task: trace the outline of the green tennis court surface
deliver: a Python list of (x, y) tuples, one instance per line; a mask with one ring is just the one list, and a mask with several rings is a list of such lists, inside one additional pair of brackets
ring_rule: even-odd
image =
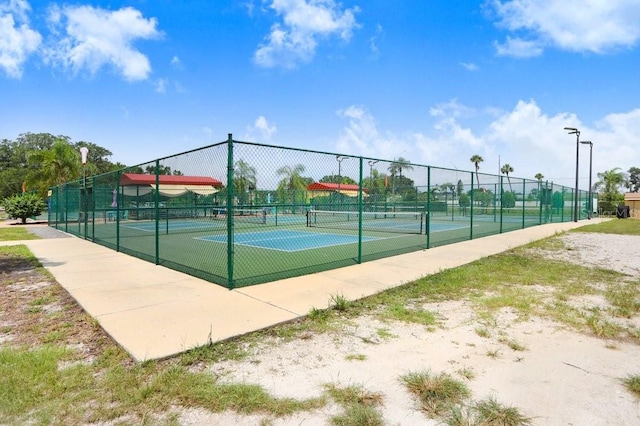
[[(234, 244), (239, 245), (288, 252), (294, 252), (306, 250), (338, 246), (348, 244), (354, 244), (358, 243), (358, 237), (354, 235), (348, 235), (304, 232), (292, 230), (274, 230), (272, 231), (240, 233), (234, 235)], [(227, 243), (227, 235), (210, 236), (200, 237), (196, 239), (221, 243)], [(363, 236), (362, 241), (364, 242), (376, 240), (381, 238)]]

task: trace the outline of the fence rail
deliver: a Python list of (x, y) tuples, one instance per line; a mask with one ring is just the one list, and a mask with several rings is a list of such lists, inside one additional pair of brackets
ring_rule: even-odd
[[(333, 153), (278, 147), (234, 140), (230, 134), (227, 141), (109, 173), (90, 177), (52, 188), (49, 213), (49, 225), (122, 252), (202, 278), (230, 289), (359, 263), (375, 259), (553, 222), (573, 221), (574, 189), (549, 182), (530, 180)], [(587, 190), (577, 193), (582, 218), (586, 218)]]

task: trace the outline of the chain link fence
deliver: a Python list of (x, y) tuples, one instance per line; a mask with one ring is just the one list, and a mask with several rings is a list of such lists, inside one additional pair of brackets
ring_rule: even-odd
[[(106, 174), (94, 176), (52, 188), (49, 204), (49, 224), (53, 227), (127, 254), (199, 277), (231, 289), (360, 263), (366, 261), (548, 223), (573, 220), (574, 190), (548, 182), (440, 168), (410, 163), (236, 141), (229, 135), (228, 141)], [(587, 191), (579, 191), (580, 218), (586, 218)]]

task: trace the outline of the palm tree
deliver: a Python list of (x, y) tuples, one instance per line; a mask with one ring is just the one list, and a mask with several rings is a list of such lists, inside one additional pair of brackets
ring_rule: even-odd
[(599, 181), (595, 183), (594, 188), (596, 190), (602, 190), (599, 199), (599, 203), (603, 211), (614, 211), (616, 208), (624, 199), (623, 195), (618, 190), (626, 183), (626, 174), (618, 167), (597, 174)]
[(473, 164), (474, 163), (476, 174), (477, 183), (477, 187), (479, 187), (479, 178), (478, 174), (479, 168), (479, 164), (485, 160), (479, 155), (477, 153), (470, 158), (470, 160)]
[[(244, 195), (248, 190), (250, 194), (255, 190), (257, 181), (256, 178), (256, 169), (241, 159), (236, 161), (234, 167), (234, 179), (233, 183), (235, 192), (240, 195), (240, 202), (243, 203), (244, 199)], [(252, 201), (250, 196), (250, 202)]]
[(27, 159), (28, 165), (33, 168), (26, 178), (26, 183), (29, 188), (37, 188), (40, 195), (44, 196), (49, 187), (56, 186), (80, 178), (82, 174), (81, 161), (79, 153), (63, 139), (57, 139), (50, 149), (29, 152)]
[(514, 171), (514, 168), (510, 165), (507, 163), (505, 163), (501, 168), (501, 173), (506, 174), (510, 188), (510, 192), (514, 193), (513, 192), (512, 186), (511, 184), (509, 174), (510, 173)]
[(410, 162), (402, 157), (397, 158), (399, 159), (393, 161), (387, 170), (391, 173), (392, 181), (393, 193), (395, 193), (395, 177), (398, 173), (401, 183), (402, 179), (402, 170), (413, 170), (413, 168), (410, 164)]
[(290, 166), (283, 166), (276, 170), (276, 174), (283, 176), (283, 177), (278, 186), (278, 194), (290, 194), (292, 204), (294, 201), (294, 195), (296, 190), (306, 190), (306, 184), (304, 179), (301, 175), (305, 170), (305, 166), (301, 164), (298, 164), (292, 167)]

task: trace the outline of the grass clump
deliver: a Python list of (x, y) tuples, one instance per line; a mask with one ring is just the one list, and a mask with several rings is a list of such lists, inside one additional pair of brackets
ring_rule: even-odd
[(464, 383), (455, 379), (446, 373), (434, 374), (428, 370), (423, 372), (409, 373), (401, 377), (401, 380), (407, 388), (411, 394), (415, 395), (419, 400), (421, 409), (430, 417), (441, 417), (455, 406), (461, 404), (464, 400), (470, 396), (470, 391)]
[(622, 381), (626, 388), (631, 392), (637, 397), (640, 398), (640, 374), (637, 374), (633, 375), (628, 375), (626, 378), (622, 379)]
[(340, 426), (382, 426), (384, 423), (382, 416), (377, 407), (381, 406), (383, 397), (380, 393), (370, 392), (366, 391), (362, 385), (353, 385), (342, 387), (332, 384), (325, 385), (326, 393), (339, 405), (345, 409), (343, 413), (336, 415), (331, 418), (331, 423)]

